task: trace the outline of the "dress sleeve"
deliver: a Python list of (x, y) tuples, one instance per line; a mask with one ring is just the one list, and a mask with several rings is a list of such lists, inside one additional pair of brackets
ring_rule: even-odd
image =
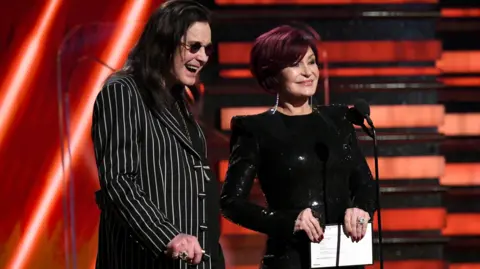
[(260, 160), (258, 142), (252, 132), (247, 129), (246, 121), (249, 119), (245, 117), (234, 117), (231, 122), (232, 132), (230, 144), (230, 154), (228, 170), (221, 194), (221, 207), (223, 216), (233, 222), (246, 228), (275, 237), (281, 237), (286, 238), (293, 236), (295, 221), (300, 211), (295, 210), (289, 211), (283, 211), (271, 210), (248, 201), (252, 186), (257, 175), (257, 171)]
[(352, 205), (369, 213), (371, 219), (373, 219), (373, 215), (376, 209), (376, 201), (377, 197), (376, 190), (376, 182), (373, 178), (371, 172), (364, 155), (359, 147), (355, 129), (350, 123), (350, 141), (352, 152), (352, 158), (354, 163), (354, 167), (350, 176), (350, 184), (352, 196)]

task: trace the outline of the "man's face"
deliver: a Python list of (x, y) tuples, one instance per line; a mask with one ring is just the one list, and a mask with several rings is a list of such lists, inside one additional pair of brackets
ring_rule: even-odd
[(175, 53), (173, 63), (173, 68), (172, 72), (175, 79), (181, 84), (190, 86), (195, 84), (197, 78), (200, 71), (207, 62), (209, 58), (212, 49), (211, 38), (211, 30), (209, 24), (206, 22), (194, 22), (187, 31)]

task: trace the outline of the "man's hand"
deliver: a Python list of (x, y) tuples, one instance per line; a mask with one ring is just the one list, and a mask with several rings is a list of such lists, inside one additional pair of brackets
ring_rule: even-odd
[(180, 234), (175, 237), (172, 240), (167, 246), (166, 254), (174, 259), (178, 259), (179, 258), (183, 260), (192, 264), (198, 264), (201, 262), (204, 251), (201, 248), (197, 238), (193, 236), (186, 234)]

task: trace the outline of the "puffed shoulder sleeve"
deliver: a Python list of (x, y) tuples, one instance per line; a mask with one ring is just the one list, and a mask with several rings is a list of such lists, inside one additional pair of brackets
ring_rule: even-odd
[(255, 168), (251, 172), (256, 172), (256, 167), (258, 166), (259, 150), (257, 141), (255, 137), (248, 127), (248, 118), (246, 117), (237, 116), (232, 118), (231, 123), (231, 129), (232, 131), (230, 141), (230, 165), (234, 163), (235, 159), (231, 159), (234, 157), (241, 158), (242, 160), (252, 164)]
[(271, 210), (253, 203), (248, 200), (249, 195), (255, 180), (260, 162), (259, 146), (258, 141), (252, 130), (248, 121), (249, 117), (234, 117), (231, 122), (232, 131), (230, 145), (230, 156), (228, 169), (221, 194), (221, 208), (223, 216), (233, 222), (246, 228), (275, 237), (288, 237), (293, 236), (295, 220), (300, 212), (295, 210), (289, 211), (283, 211)]

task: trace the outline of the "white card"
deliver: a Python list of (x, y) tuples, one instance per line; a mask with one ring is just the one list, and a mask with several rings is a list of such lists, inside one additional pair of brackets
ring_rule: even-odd
[[(359, 242), (352, 242), (352, 240), (346, 236), (342, 225), (340, 225), (340, 241), (339, 262), (339, 266), (346, 266), (369, 265), (373, 264), (373, 231), (372, 224), (368, 223), (366, 234)], [(323, 240), (319, 243), (315, 243), (311, 242), (310, 254), (311, 260), (311, 268), (335, 267), (336, 265), (339, 225), (327, 225), (325, 228)]]

